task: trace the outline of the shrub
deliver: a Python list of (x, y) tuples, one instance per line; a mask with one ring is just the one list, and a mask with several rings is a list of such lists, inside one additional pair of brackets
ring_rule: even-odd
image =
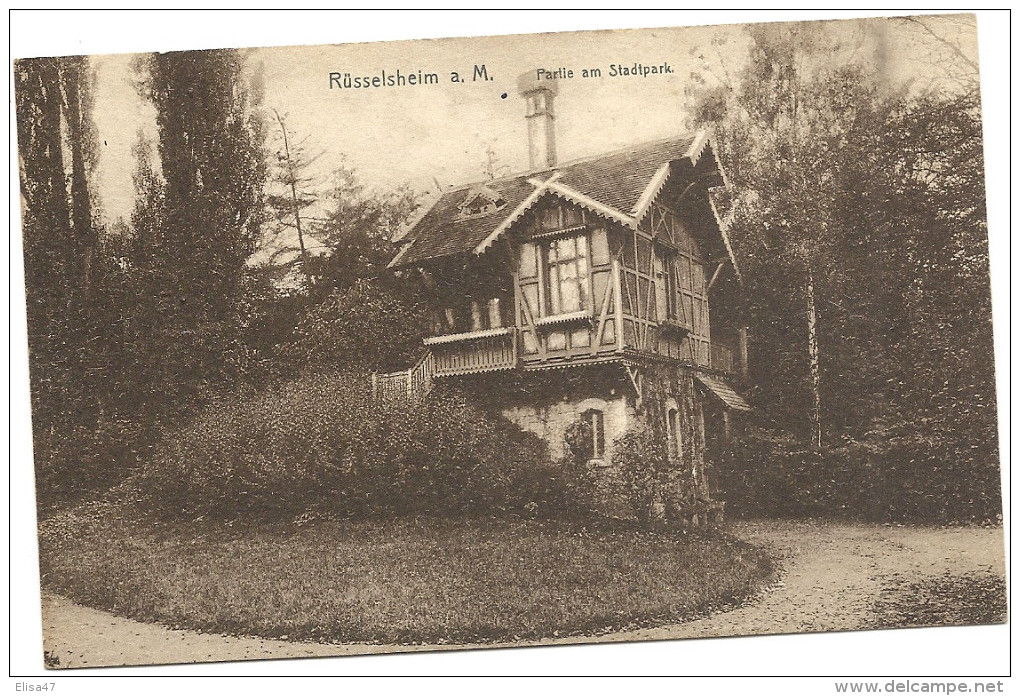
[(299, 368), (308, 365), (329, 365), (342, 366), (347, 370), (385, 370), (398, 369), (414, 362), (420, 355), (427, 314), (409, 298), (378, 282), (361, 279), (349, 287), (335, 290), (321, 302), (307, 308), (296, 325), (290, 338), (275, 349), (277, 359), (286, 365)]
[(534, 491), (518, 488), (518, 482), (529, 477), (529, 470), (548, 459), (542, 441), (505, 420), (472, 408), (454, 394), (434, 393), (425, 403), (377, 404), (371, 400), (365, 375), (317, 374), (259, 392), (240, 392), (218, 400), (161, 447), (131, 483), (166, 511), (219, 517), (280, 518), (310, 512), (355, 516), (430, 513), (449, 514), (524, 509)]
[(846, 440), (815, 453), (797, 442), (792, 436), (752, 427), (734, 442), (716, 470), (716, 481), (731, 513), (746, 516), (843, 516), (872, 521), (954, 522), (995, 520), (1001, 512), (998, 468), (992, 463), (976, 462), (949, 446), (942, 446), (930, 437), (872, 433), (866, 440)]
[(598, 479), (598, 473), (592, 463), (594, 438), (592, 424), (584, 420), (576, 420), (568, 426), (564, 434), (564, 442), (566, 455), (559, 463), (563, 485), (563, 507), (560, 513), (585, 518), (597, 517), (600, 511), (600, 499), (604, 498), (600, 493), (600, 483)]
[(627, 500), (640, 522), (648, 523), (661, 514), (656, 510), (661, 507), (661, 513), (673, 518), (682, 517), (695, 503), (693, 480), (670, 457), (667, 443), (647, 428), (627, 433), (615, 441), (613, 459), (623, 479)]
[(136, 462), (137, 452), (147, 443), (148, 433), (135, 423), (115, 418), (100, 418), (93, 424), (67, 423), (51, 432), (37, 433), (34, 441), (37, 502), (41, 510), (86, 500), (124, 480)]

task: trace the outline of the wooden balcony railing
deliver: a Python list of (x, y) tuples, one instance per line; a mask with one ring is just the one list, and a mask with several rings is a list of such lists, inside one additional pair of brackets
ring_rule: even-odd
[(516, 333), (512, 328), (501, 328), (469, 333), (435, 337), (425, 340), (435, 358), (435, 376), (453, 376), (513, 368), (517, 364)]

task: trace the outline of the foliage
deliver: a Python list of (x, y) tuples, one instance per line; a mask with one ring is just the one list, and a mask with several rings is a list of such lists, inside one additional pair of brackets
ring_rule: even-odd
[[(281, 285), (266, 294), (258, 306), (262, 313), (258, 318), (262, 332), (253, 334), (260, 355), (270, 357), (277, 374), (292, 375), (309, 363), (345, 370), (394, 370), (408, 367), (421, 357), (421, 340), (427, 325), (419, 287), (413, 279), (399, 277), (386, 267), (394, 252), (390, 239), (417, 206), (417, 196), (404, 186), (388, 193), (367, 190), (352, 169), (342, 165), (332, 173), (329, 189), (325, 192), (307, 170), (312, 158), (299, 145), (290, 145), (290, 160), (284, 155), (276, 176), (277, 187), (295, 185), (295, 190), (285, 196), (269, 195), (274, 216), (273, 231), (300, 222), (305, 230), (305, 245), (312, 239), (322, 253), (308, 254), (301, 264), (303, 278), (292, 287)], [(314, 217), (313, 204), (321, 205), (320, 217)], [(274, 271), (271, 265), (261, 271)]]
[(877, 615), (873, 628), (887, 628), (962, 625), (982, 625), (1004, 623), (1007, 618), (1007, 591), (1004, 577), (991, 573), (976, 573), (965, 575), (946, 574), (942, 576), (908, 584), (900, 583), (886, 590), (871, 610)]
[(260, 111), (261, 86), (245, 77), (245, 55), (236, 49), (152, 54), (140, 60), (141, 90), (156, 109), (158, 170), (152, 163), (153, 153), (139, 147), (134, 239), (129, 259), (132, 286), (138, 297), (133, 310), (139, 361), (150, 371), (141, 386), (153, 403), (167, 405), (167, 399), (191, 401), (208, 385), (230, 384), (244, 368), (246, 349), (238, 340), (242, 330), (240, 310), (247, 276), (246, 261), (253, 252), (264, 219), (265, 131)]
[(723, 462), (716, 468), (716, 483), (731, 513), (747, 516), (838, 516), (879, 522), (910, 521), (939, 523), (996, 521), (1001, 511), (999, 472), (995, 464), (955, 458), (946, 446), (950, 438), (876, 431), (865, 440), (843, 442), (816, 452), (789, 435), (752, 427), (732, 444)]
[(18, 60), (14, 68), (25, 265), (33, 440), (40, 505), (47, 506), (58, 497), (83, 495), (117, 480), (124, 435), (133, 429), (123, 421), (125, 387), (108, 376), (119, 368), (124, 351), (120, 338), (125, 316), (115, 245), (106, 239), (94, 193), (96, 142), (91, 112), (93, 97), (93, 70), (87, 57), (71, 57)]
[(687, 471), (669, 456), (669, 449), (664, 439), (649, 429), (630, 431), (615, 441), (613, 455), (613, 463), (620, 468), (628, 501), (641, 523), (648, 524), (661, 515), (671, 519), (681, 518), (694, 509), (696, 499), (693, 481)]
[(359, 180), (355, 171), (345, 164), (334, 170), (325, 198), (326, 214), (315, 227), (316, 233), (330, 249), (330, 255), (310, 260), (310, 268), (316, 279), (320, 297), (336, 289), (343, 290), (353, 285), (360, 279), (373, 279), (385, 283), (400, 283), (386, 267), (395, 253), (391, 240), (418, 206), (418, 195), (406, 186), (383, 192), (368, 190)]
[(482, 518), (438, 519), (434, 517), (376, 520), (321, 520), (313, 524), (267, 526), (145, 519), (125, 505), (49, 519), (40, 531), (43, 585), (73, 600), (140, 620), (210, 632), (329, 642), (369, 641), (387, 643), (506, 641), (599, 633), (622, 628), (678, 622), (733, 604), (757, 590), (771, 574), (772, 566), (765, 552), (729, 538), (651, 532), (630, 528), (585, 529), (565, 522)]
[(426, 403), (378, 404), (370, 397), (366, 375), (326, 373), (314, 374), (258, 392), (246, 390), (217, 399), (188, 426), (175, 433), (128, 484), (169, 514), (261, 520), (292, 516), (308, 511), (351, 516), (402, 515), (422, 513), (451, 514), (521, 509), (531, 501), (521, 498), (529, 492), (517, 488), (517, 479), (548, 458), (541, 440), (501, 419), (487, 416), (454, 395), (433, 394)]
[[(763, 427), (794, 434), (796, 443), (809, 443), (813, 417), (820, 419), (824, 446), (809, 458), (801, 444), (783, 443), (781, 453), (761, 439), (747, 456), (783, 460), (782, 475), (803, 476), (801, 488), (832, 488), (827, 479), (816, 481), (818, 469), (877, 467), (889, 492), (855, 502), (803, 502), (803, 507), (830, 510), (851, 506), (869, 510), (866, 516), (904, 518), (890, 497), (903, 493), (914, 513), (924, 518), (993, 515), (997, 446), (990, 299), (979, 105), (973, 93), (898, 93), (823, 24), (762, 25), (750, 29), (747, 67), (730, 83), (705, 84), (698, 112), (716, 126), (719, 153), (732, 187), (724, 201), (734, 213), (728, 233), (743, 271), (749, 321), (751, 385)], [(936, 513), (920, 500), (947, 501), (947, 511)], [(818, 356), (818, 379), (811, 374), (812, 340)], [(780, 508), (800, 508), (794, 497), (776, 501)], [(915, 480), (927, 466), (927, 478), (920, 487)], [(763, 479), (779, 473), (759, 470)], [(834, 496), (854, 497), (853, 490)]]
[(563, 513), (583, 518), (593, 518), (605, 510), (601, 504), (605, 497), (600, 490), (599, 472), (592, 460), (594, 456), (594, 436), (593, 427), (590, 421), (580, 419), (571, 423), (564, 432), (564, 442), (566, 455), (559, 463), (563, 483), (564, 505)]
[(387, 290), (380, 282), (359, 279), (352, 286), (337, 289), (320, 302), (309, 306), (300, 317), (291, 335), (276, 348), (276, 353), (283, 364), (295, 367), (319, 365), (348, 370), (383, 371), (405, 369), (420, 357), (422, 342), (427, 330), (427, 314), (410, 295)]

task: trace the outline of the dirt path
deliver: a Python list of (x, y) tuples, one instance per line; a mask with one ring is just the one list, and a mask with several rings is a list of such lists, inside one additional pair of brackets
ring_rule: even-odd
[[(870, 626), (874, 618), (870, 607), (885, 586), (904, 580), (915, 581), (948, 573), (1005, 572), (1002, 529), (966, 528), (946, 529), (810, 522), (759, 521), (734, 523), (732, 531), (742, 538), (770, 549), (784, 568), (779, 581), (749, 605), (681, 624), (616, 633), (608, 636), (547, 640), (542, 644), (614, 641), (655, 640), (678, 638), (850, 630)], [(303, 657), (437, 649), (441, 646), (382, 646), (370, 644), (313, 644), (199, 633), (143, 624), (75, 604), (63, 598), (44, 593), (42, 609), (45, 651), (59, 660), (60, 668)]]

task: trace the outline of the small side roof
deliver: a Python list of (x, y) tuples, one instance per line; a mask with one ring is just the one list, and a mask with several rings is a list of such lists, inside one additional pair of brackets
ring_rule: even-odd
[(699, 373), (695, 375), (696, 380), (704, 386), (708, 392), (721, 402), (724, 408), (740, 411), (748, 412), (753, 410), (746, 400), (731, 387), (722, 379), (716, 376)]

